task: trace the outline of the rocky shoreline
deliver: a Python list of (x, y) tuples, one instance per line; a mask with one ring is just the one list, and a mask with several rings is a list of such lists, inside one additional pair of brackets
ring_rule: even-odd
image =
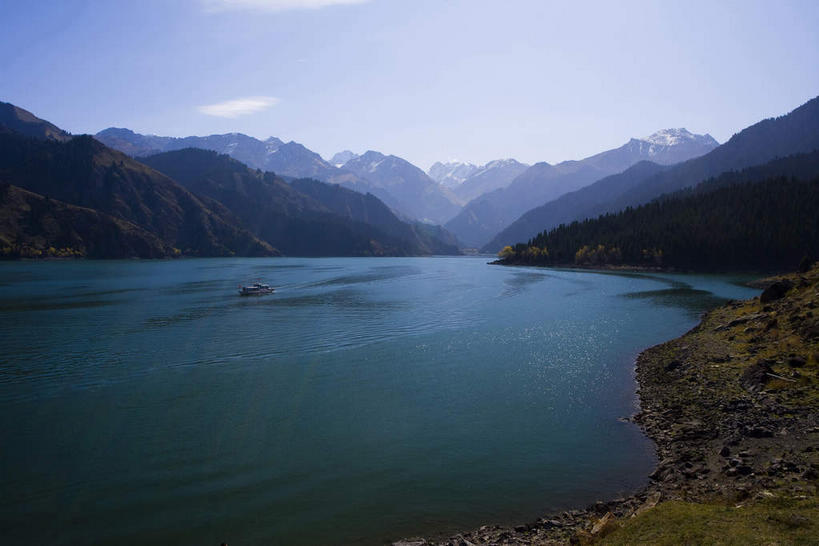
[[(589, 544), (616, 538), (622, 527), (641, 523), (641, 516), (670, 501), (740, 507), (779, 498), (794, 501), (815, 500), (819, 483), (819, 266), (806, 272), (769, 279), (761, 296), (746, 301), (729, 303), (705, 315), (699, 325), (681, 337), (641, 352), (636, 364), (640, 412), (632, 418), (655, 443), (659, 462), (646, 487), (626, 498), (598, 502), (586, 508), (549, 515), (527, 524), (513, 527), (487, 526), (441, 540), (407, 539), (393, 543), (397, 546), (468, 546), (474, 544), (523, 545)], [(783, 533), (815, 527), (817, 522), (796, 513), (784, 524)]]

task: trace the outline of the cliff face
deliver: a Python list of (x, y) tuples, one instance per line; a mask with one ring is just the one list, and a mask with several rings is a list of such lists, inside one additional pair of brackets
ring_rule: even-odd
[(638, 357), (637, 370), (641, 411), (633, 418), (656, 444), (659, 462), (647, 487), (630, 497), (597, 503), (584, 509), (549, 515), (529, 524), (510, 528), (490, 526), (435, 542), (412, 538), (395, 544), (417, 544), (645, 544), (708, 543), (721, 542), (728, 536), (740, 543), (810, 543), (819, 533), (819, 345), (819, 265), (809, 270), (766, 280), (761, 296), (746, 301), (729, 303), (705, 315), (699, 325), (683, 336), (646, 350)]

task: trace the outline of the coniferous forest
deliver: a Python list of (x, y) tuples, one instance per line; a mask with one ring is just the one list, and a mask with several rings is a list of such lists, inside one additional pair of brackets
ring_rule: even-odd
[[(637, 266), (689, 270), (770, 270), (796, 267), (805, 256), (819, 256), (819, 152), (776, 160), (761, 167), (728, 173), (706, 181), (693, 188), (664, 196), (645, 205), (558, 227), (538, 235), (526, 243), (505, 247), (499, 254), (502, 264), (602, 266)], [(775, 175), (776, 172), (789, 172), (791, 176)]]

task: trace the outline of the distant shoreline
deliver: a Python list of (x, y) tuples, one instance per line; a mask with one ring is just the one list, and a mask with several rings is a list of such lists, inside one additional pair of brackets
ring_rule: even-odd
[(636, 273), (692, 274), (715, 275), (750, 275), (758, 278), (748, 282), (747, 286), (755, 288), (765, 288), (764, 280), (784, 272), (780, 270), (772, 270), (762, 271), (755, 269), (715, 269), (709, 270), (687, 269), (679, 269), (671, 267), (628, 265), (599, 265), (557, 264), (543, 265), (520, 263), (506, 263), (501, 260), (488, 261), (488, 265), (497, 265), (507, 267), (521, 267), (604, 273), (611, 272)]

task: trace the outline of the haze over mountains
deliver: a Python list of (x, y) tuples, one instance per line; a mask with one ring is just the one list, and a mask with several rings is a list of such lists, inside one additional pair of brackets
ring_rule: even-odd
[(791, 269), (819, 254), (819, 156), (819, 148), (809, 153), (796, 153), (739, 171), (732, 170), (679, 191), (665, 194), (649, 203), (544, 231), (527, 242), (505, 247), (501, 253), (504, 263), (539, 265), (609, 266), (622, 265), (674, 268), (705, 271), (750, 269), (755, 271)]
[[(346, 149), (327, 161), (301, 144), (271, 137), (263, 141), (240, 133), (179, 138), (137, 134), (127, 129), (109, 128), (95, 135), (99, 142), (86, 137), (76, 137), (10, 103), (0, 105), (0, 136), (4, 136), (0, 181), (30, 192), (6, 189), (7, 233), (26, 225), (20, 211), (12, 212), (9, 206), (51, 211), (57, 225), (68, 216), (85, 216), (84, 226), (105, 224), (128, 236), (130, 251), (149, 256), (181, 254), (210, 255), (283, 253), (303, 255), (396, 255), (458, 252), (458, 247), (476, 247), (487, 253), (523, 241), (558, 225), (637, 205), (724, 173), (819, 147), (819, 99), (814, 99), (785, 116), (758, 122), (720, 145), (709, 135), (696, 135), (684, 129), (666, 129), (581, 160), (551, 164), (542, 162), (529, 166), (512, 159), (493, 160), (482, 166), (456, 161), (434, 163), (428, 173), (400, 157), (371, 150), (359, 155)], [(39, 196), (61, 201), (57, 207)], [(109, 145), (142, 162), (109, 149)], [(32, 222), (43, 231), (43, 219)], [(71, 183), (56, 182), (66, 175)], [(143, 251), (135, 252), (137, 238)]]
[(481, 167), (466, 163), (456, 162), (436, 163), (430, 168), (429, 175), (439, 183), (449, 188), (458, 200), (459, 203), (465, 204), (473, 199), (491, 191), (508, 186), (516, 177), (524, 172), (530, 166), (511, 159), (500, 159), (491, 161)]
[(336, 183), (362, 193), (371, 193), (383, 201), (404, 219), (444, 225), (467, 247), (480, 247), (531, 208), (627, 168), (640, 160), (651, 160), (659, 164), (670, 164), (706, 153), (718, 145), (710, 135), (695, 135), (684, 129), (665, 129), (642, 139), (632, 139), (619, 148), (600, 153), (579, 161), (566, 161), (553, 165), (543, 162), (530, 166), (511, 159), (494, 160), (482, 166), (456, 161), (434, 164), (427, 173), (400, 157), (370, 150), (360, 155), (348, 150), (335, 154), (329, 161), (300, 144), (271, 137), (263, 141), (239, 133), (181, 138), (141, 135), (126, 129), (109, 128), (97, 134), (97, 138), (106, 144), (136, 157), (191, 147), (213, 150), (228, 155), (252, 167), (292, 178), (308, 177), (331, 183)]
[(128, 257), (268, 255), (279, 254), (280, 248), (293, 255), (409, 255), (458, 252), (451, 235), (401, 222), (379, 199), (334, 186), (323, 192), (308, 180), (292, 186), (273, 173), (266, 173), (214, 152), (187, 148), (142, 159), (157, 169), (110, 148), (86, 134), (74, 137), (15, 105), (0, 103), (0, 247), (5, 256), (76, 255), (95, 257)]
[(451, 189), (456, 187), (461, 184), (480, 168), (474, 164), (457, 161), (449, 161), (445, 163), (439, 162), (434, 163), (428, 171), (428, 175), (439, 184)]
[[(190, 147), (212, 150), (232, 157), (253, 168), (273, 172), (280, 176), (294, 178), (313, 178), (324, 182), (338, 184), (363, 193), (371, 192), (404, 217), (432, 223), (442, 223), (457, 213), (456, 199), (428, 177), (422, 170), (395, 156), (384, 156), (378, 160), (379, 165), (370, 169), (374, 152), (368, 152), (366, 165), (360, 161), (361, 157), (349, 152), (335, 156), (331, 162), (326, 161), (318, 154), (295, 142), (283, 142), (274, 136), (262, 141), (240, 133), (180, 138), (142, 135), (126, 129), (110, 128), (97, 134), (96, 138), (107, 145), (136, 157), (144, 157), (160, 152), (177, 150)], [(342, 168), (332, 164), (346, 159)]]
[(274, 172), (286, 178), (308, 177), (377, 196), (404, 219), (444, 225), (467, 247), (480, 247), (536, 204), (545, 202), (624, 169), (641, 160), (650, 159), (661, 164), (669, 164), (705, 153), (718, 144), (708, 135), (695, 135), (684, 129), (667, 129), (642, 139), (632, 139), (621, 147), (578, 161), (566, 161), (553, 166), (544, 162), (530, 166), (511, 159), (494, 160), (482, 166), (456, 161), (434, 164), (427, 173), (400, 157), (371, 150), (360, 155), (348, 150), (335, 154), (329, 161), (300, 144), (271, 137), (263, 141), (239, 133), (181, 138), (141, 135), (126, 129), (109, 128), (97, 134), (97, 138), (109, 145), (136, 157), (191, 147), (203, 148), (226, 154), (254, 168)]
[(646, 202), (663, 194), (673, 192), (726, 172), (763, 164), (775, 158), (814, 151), (819, 147), (819, 98), (815, 98), (786, 115), (761, 121), (737, 133), (728, 141), (705, 155), (665, 168), (655, 163), (638, 164), (622, 173), (602, 179), (595, 183), (531, 210), (492, 239), (483, 249), (488, 252), (494, 252), (506, 245), (526, 241), (541, 231), (548, 230), (561, 224), (596, 216), (606, 212), (613, 212)]
[(484, 245), (496, 234), (538, 203), (545, 203), (566, 193), (581, 188), (609, 175), (620, 172), (642, 160), (651, 160), (665, 165), (704, 154), (719, 144), (709, 135), (695, 135), (684, 129), (670, 129), (655, 133), (643, 139), (632, 139), (621, 147), (603, 152), (578, 161), (566, 161), (553, 165), (545, 162), (537, 163), (516, 177), (508, 186), (482, 195), (470, 201), (457, 216), (444, 225), (467, 245), (479, 247)]

